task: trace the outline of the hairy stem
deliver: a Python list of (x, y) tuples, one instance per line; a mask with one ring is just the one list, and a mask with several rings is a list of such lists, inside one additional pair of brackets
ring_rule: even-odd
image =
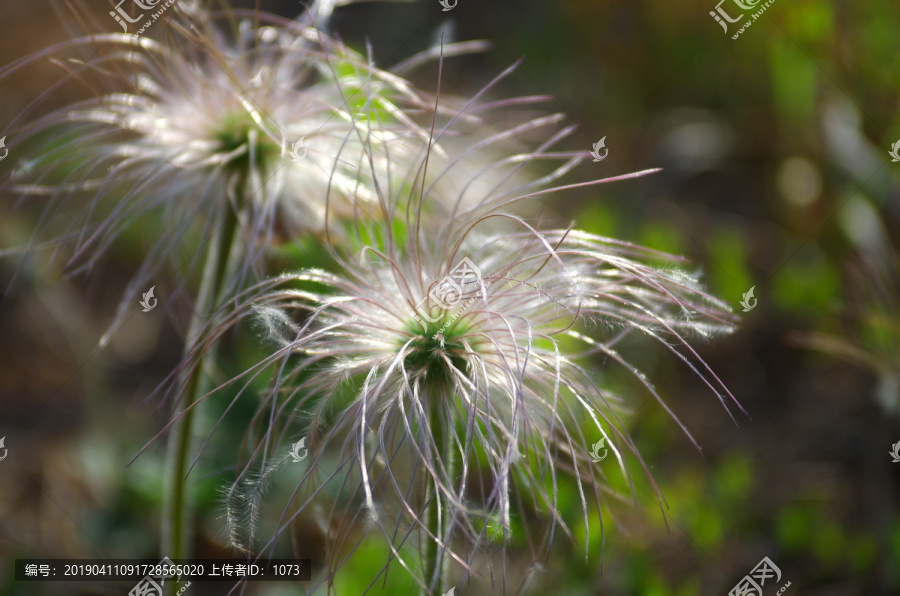
[[(424, 590), (424, 596), (443, 595), (446, 584), (447, 564), (448, 560), (445, 556), (445, 548), (449, 547), (450, 535), (450, 508), (446, 499), (442, 496), (437, 481), (429, 477), (427, 494), (435, 494), (428, 509), (426, 522), (428, 530), (443, 543), (444, 549), (430, 536), (425, 537), (426, 541), (423, 564), (425, 581), (433, 590)], [(446, 432), (445, 424), (450, 423), (441, 416), (443, 405), (442, 400), (435, 400), (429, 405), (429, 425), (438, 453), (434, 463), (436, 474), (442, 461), (447, 473), (452, 487), (454, 472), (453, 457), (453, 447), (450, 441), (451, 433)]]
[[(166, 467), (166, 486), (162, 526), (162, 538), (163, 554), (176, 562), (184, 558), (188, 551), (189, 505), (186, 488), (186, 479), (191, 450), (191, 441), (198, 408), (193, 406), (205, 390), (204, 374), (214, 357), (213, 353), (207, 352), (200, 355), (197, 363), (182, 380), (185, 391), (176, 413), (177, 422), (171, 428), (167, 444)], [(185, 340), (185, 353), (192, 348), (211, 315), (217, 308), (229, 269), (229, 263), (234, 244), (238, 217), (237, 212), (229, 205), (223, 209), (222, 220), (207, 253), (200, 290)]]

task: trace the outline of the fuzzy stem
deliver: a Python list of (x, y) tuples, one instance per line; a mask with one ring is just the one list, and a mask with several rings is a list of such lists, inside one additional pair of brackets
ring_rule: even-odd
[[(438, 456), (435, 462), (435, 470), (437, 473), (439, 461), (443, 463), (451, 483), (454, 475), (453, 448), (449, 440), (450, 433), (446, 433), (445, 420), (441, 415), (443, 403), (440, 399), (431, 403), (429, 409), (429, 426), (438, 450)], [(434, 591), (424, 590), (424, 596), (434, 595), (443, 596), (446, 583), (447, 565), (448, 560), (443, 549), (431, 537), (427, 537), (424, 558), (424, 579), (429, 586), (435, 580)], [(428, 493), (434, 492), (434, 498), (427, 512), (427, 527), (430, 532), (441, 540), (445, 547), (449, 545), (450, 509), (446, 500), (442, 497), (437, 482), (431, 478), (428, 483)]]
[[(171, 429), (167, 445), (166, 466), (167, 489), (165, 493), (162, 527), (162, 538), (163, 554), (176, 562), (187, 554), (189, 507), (186, 491), (186, 481), (192, 433), (198, 407), (190, 408), (204, 392), (203, 374), (215, 355), (209, 352), (200, 355), (196, 366), (186, 379), (184, 396), (175, 415), (180, 417)], [(229, 204), (223, 210), (221, 224), (207, 253), (199, 295), (185, 341), (186, 352), (198, 341), (200, 333), (218, 304), (227, 274), (237, 228), (238, 214)]]

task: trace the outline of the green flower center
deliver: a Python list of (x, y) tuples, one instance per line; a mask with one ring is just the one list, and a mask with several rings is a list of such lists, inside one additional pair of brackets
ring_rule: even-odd
[(408, 347), (408, 352), (404, 363), (407, 370), (415, 374), (422, 374), (426, 377), (439, 381), (451, 379), (451, 367), (466, 372), (466, 349), (461, 339), (466, 331), (455, 324), (448, 325), (444, 329), (444, 323), (440, 320), (433, 323), (427, 323), (427, 328), (423, 330), (418, 321), (412, 321), (410, 331), (415, 337)]
[[(249, 114), (242, 112), (230, 114), (223, 119), (221, 127), (213, 133), (218, 145), (216, 152), (222, 154), (228, 154), (244, 148), (243, 152), (231, 158), (226, 167), (231, 170), (241, 174), (248, 174), (251, 163), (259, 170), (264, 173), (272, 163), (280, 159), (281, 148), (278, 144), (274, 143), (252, 118)], [(255, 139), (250, 138), (255, 135)], [(251, 135), (252, 131), (256, 133)]]

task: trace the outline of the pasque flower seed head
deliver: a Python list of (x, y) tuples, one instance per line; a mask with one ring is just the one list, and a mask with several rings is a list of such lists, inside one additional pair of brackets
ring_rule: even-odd
[(216, 231), (222, 211), (238, 212), (243, 260), (236, 281), (260, 273), (260, 258), (272, 241), (322, 233), (328, 218), (346, 218), (376, 199), (375, 187), (390, 161), (404, 159), (406, 139), (426, 136), (405, 113), (428, 107), (403, 79), (374, 67), (369, 59), (346, 48), (311, 25), (256, 11), (214, 12), (193, 0), (181, 0), (142, 37), (113, 32), (93, 33), (44, 50), (1, 69), (0, 79), (46, 58), (64, 68), (60, 85), (82, 83), (90, 95), (23, 124), (16, 132), (17, 144), (30, 152), (9, 188), (16, 194), (50, 197), (45, 215), (34, 234), (34, 247), (47, 240), (72, 248), (67, 268), (73, 273), (88, 270), (122, 232), (140, 221), (157, 221), (144, 264), (129, 286), (126, 298), (135, 297), (168, 258), (185, 279), (201, 258), (203, 241)]
[[(625, 337), (640, 334), (658, 343), (697, 373), (725, 406), (733, 397), (690, 345), (734, 328), (729, 306), (707, 294), (679, 258), (575, 230), (538, 231), (520, 217), (488, 209), (475, 218), (430, 223), (429, 233), (397, 235), (385, 230), (386, 240), (364, 248), (359, 259), (345, 259), (342, 273), (308, 270), (267, 282), (267, 288), (288, 284), (291, 288), (253, 297), (254, 309), (277, 349), (262, 363), (242, 376), (255, 378), (264, 367), (275, 367), (277, 380), (260, 411), (263, 437), (243, 475), (227, 496), (234, 542), (249, 549), (241, 510), (258, 508), (262, 487), (284, 461), (273, 455), (289, 437), (309, 436), (310, 466), (297, 489), (294, 514), (284, 511), (283, 524), (314, 504), (314, 497), (332, 493), (332, 508), (324, 531), (334, 540), (332, 565), (339, 565), (353, 527), (361, 523), (382, 535), (395, 559), (412, 571), (417, 566), (403, 547), (411, 535), (430, 543), (467, 573), (475, 571), (477, 554), (490, 543), (518, 537), (534, 545), (535, 559), (548, 548), (557, 529), (572, 538), (574, 532), (559, 510), (557, 483), (563, 474), (574, 477), (586, 521), (591, 504), (609, 490), (608, 469), (598, 468), (590, 457), (591, 444), (602, 436), (625, 478), (630, 477), (630, 459), (645, 467), (619, 414), (623, 398), (602, 385), (591, 366), (622, 369), (676, 417), (647, 377), (618, 350)], [(497, 232), (493, 219), (504, 219), (518, 230)], [(422, 588), (435, 586), (426, 569)], [(327, 486), (341, 486), (339, 497)]]

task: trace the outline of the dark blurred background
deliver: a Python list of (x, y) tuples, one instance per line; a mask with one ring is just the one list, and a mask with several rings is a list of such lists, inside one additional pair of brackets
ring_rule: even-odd
[[(711, 16), (714, 0), (612, 2), (605, 0), (512, 1), (462, 0), (448, 13), (432, 0), (409, 3), (368, 3), (337, 9), (331, 30), (361, 52), (370, 40), (377, 65), (388, 67), (440, 40), (489, 39), (491, 51), (445, 61), (443, 91), (470, 96), (520, 57), (525, 61), (491, 93), (494, 98), (545, 93), (580, 128), (564, 148), (585, 151), (605, 136), (609, 158), (584, 164), (563, 182), (567, 183), (661, 166), (655, 176), (556, 196), (541, 215), (599, 233), (688, 256), (714, 292), (743, 316), (739, 332), (701, 344), (701, 353), (748, 413), (731, 406), (735, 421), (690, 371), (644, 342), (624, 349), (648, 375), (703, 449), (700, 454), (649, 394), (633, 390), (627, 422), (666, 501), (660, 506), (647, 479), (635, 469), (635, 499), (605, 507), (603, 538), (595, 519), (591, 525), (592, 558), (586, 566), (582, 547), (560, 541), (529, 593), (677, 596), (726, 594), (765, 556), (779, 567), (789, 595), (900, 595), (900, 467), (888, 453), (900, 436), (900, 167), (887, 153), (900, 137), (900, 5), (894, 0), (775, 0), (737, 40), (730, 38), (750, 16), (724, 30)], [(147, 239), (126, 235), (88, 278), (64, 279), (35, 259), (0, 259), (0, 288), (17, 281), (0, 299), (0, 428), (9, 456), (0, 463), (0, 594), (124, 594), (128, 587), (14, 583), (11, 562), (16, 557), (156, 557), (163, 450), (153, 447), (128, 468), (129, 460), (161, 428), (166, 416), (144, 400), (179, 359), (181, 330), (163, 309), (130, 320), (104, 351), (95, 350)], [(65, 38), (72, 19), (61, 6), (40, 0), (0, 5), (0, 65)], [(228, 465), (226, 454), (190, 485), (201, 508), (195, 531), (198, 556), (229, 556), (222, 546), (215, 470)], [(58, 75), (43, 63), (1, 84), (0, 127), (9, 122)], [(0, 249), (27, 244), (37, 211), (6, 196), (0, 204)], [(384, 551), (360, 550), (335, 586), (340, 595), (360, 593), (383, 563)], [(560, 481), (561, 507), (571, 515), (581, 509), (573, 484)], [(263, 1), (260, 8), (291, 17), (301, 12), (296, 2)], [(374, 592), (413, 593), (398, 571)], [(437, 68), (419, 69), (412, 79), (424, 89), (435, 89)], [(752, 286), (758, 306), (744, 314), (739, 301)], [(259, 594), (298, 593), (286, 586), (256, 586)], [(13, 149), (0, 167), (4, 180), (16, 163)], [(255, 346), (237, 348), (236, 360), (255, 358)], [(240, 440), (243, 431), (237, 421), (224, 430)], [(198, 585), (191, 594), (217, 593), (213, 587)], [(742, 12), (729, 0), (723, 6), (732, 17)], [(64, 88), (47, 109), (68, 101)], [(585, 532), (574, 514), (576, 537)]]

